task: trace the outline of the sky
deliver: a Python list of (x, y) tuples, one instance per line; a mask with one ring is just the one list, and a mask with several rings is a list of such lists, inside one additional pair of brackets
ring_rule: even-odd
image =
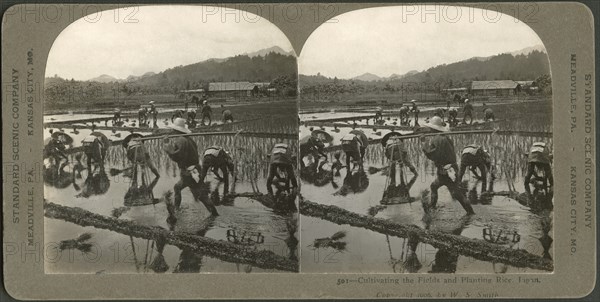
[(412, 70), (421, 71), (437, 65), (452, 63), (478, 56), (489, 56), (543, 44), (535, 32), (524, 23), (510, 16), (491, 11), (471, 8), (425, 5), (419, 5), (415, 7), (389, 7), (364, 9), (343, 14), (322, 25), (313, 32), (304, 45), (298, 60), (300, 74), (313, 75), (320, 73), (327, 77), (349, 78), (369, 72), (381, 76), (387, 77), (394, 73), (403, 74)]
[(274, 25), (268, 21), (253, 14), (236, 10), (204, 6), (140, 6), (136, 12), (132, 8), (106, 11), (77, 20), (70, 25), (57, 37), (50, 51), (46, 69), (46, 77), (57, 75), (66, 79), (86, 80), (105, 74), (123, 79), (130, 75), (141, 75), (147, 72), (158, 72), (177, 66), (195, 63), (211, 58), (224, 58), (275, 46), (279, 46), (285, 51), (291, 51), (292, 47), (284, 34)]

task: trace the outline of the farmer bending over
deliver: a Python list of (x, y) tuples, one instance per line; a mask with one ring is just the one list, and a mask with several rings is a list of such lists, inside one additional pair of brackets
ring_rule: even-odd
[(92, 163), (96, 163), (96, 167), (100, 167), (104, 171), (104, 161), (108, 149), (110, 144), (109, 140), (103, 133), (93, 131), (89, 136), (85, 137), (82, 141), (82, 145), (87, 158), (87, 163), (88, 173), (92, 173)]
[(116, 124), (121, 122), (121, 110), (119, 108), (115, 108), (117, 109), (114, 109), (113, 118), (112, 123), (113, 121), (113, 125), (117, 125)]
[[(286, 187), (289, 188), (290, 183), (295, 190), (298, 186), (294, 171), (293, 161), (290, 149), (288, 145), (284, 143), (277, 143), (273, 148), (271, 154), (271, 160), (269, 168), (269, 173), (267, 179), (267, 190), (270, 195), (273, 195), (273, 191), (272, 187), (273, 181), (276, 175), (279, 179), (285, 178), (286, 183)], [(280, 173), (285, 173), (287, 177), (282, 177)]]
[(308, 156), (309, 154), (313, 156), (316, 162), (318, 162), (320, 156), (327, 158), (324, 151), (325, 144), (317, 137), (312, 135), (308, 135), (300, 140), (300, 163), (302, 168), (306, 167), (305, 166), (303, 161), (304, 157)]
[(486, 122), (491, 120), (495, 121), (495, 119), (494, 114), (492, 109), (488, 107), (487, 107), (483, 109), (484, 113), (484, 119)]
[[(458, 200), (468, 214), (475, 214), (469, 202), (459, 189), (456, 183), (447, 173), (451, 169), (457, 172), (458, 168), (454, 147), (452, 140), (446, 136), (437, 135), (427, 141), (426, 137), (420, 136), (423, 143), (423, 150), (427, 158), (432, 160), (437, 169), (436, 178), (431, 185), (431, 207), (436, 207), (438, 199), (438, 189), (442, 186), (446, 186), (454, 199)], [(448, 128), (444, 126), (443, 120), (438, 117), (433, 117), (425, 126), (435, 133), (447, 132)]]
[(364, 157), (368, 143), (368, 139), (366, 135), (360, 130), (353, 130), (348, 134), (341, 138), (341, 143), (342, 149), (345, 153), (346, 157), (346, 165), (349, 175), (351, 170), (350, 165), (351, 158), (358, 163), (359, 171), (362, 171), (363, 167), (363, 163)]
[(450, 108), (448, 112), (448, 123), (452, 126), (456, 125), (458, 122), (457, 118), (458, 116), (458, 110), (455, 108)]
[[(548, 148), (545, 143), (541, 142), (535, 142), (532, 146), (528, 155), (528, 167), (524, 182), (525, 189), (529, 197), (531, 197), (531, 191), (529, 186), (532, 176), (535, 176), (535, 180), (541, 179), (543, 183), (542, 184), (544, 188), (547, 188), (549, 182), (549, 191), (552, 192), (553, 190), (553, 178), (551, 164), (551, 160), (552, 156)], [(536, 174), (536, 167), (538, 171), (543, 171), (545, 177), (542, 177)]]
[[(68, 157), (64, 152), (66, 148), (64, 143), (60, 140), (58, 136), (52, 135), (49, 139), (47, 143), (44, 147), (44, 158), (52, 158), (57, 166), (59, 166), (58, 171), (62, 170), (68, 163)], [(52, 128), (49, 133), (53, 134)], [(63, 164), (61, 162), (64, 160)]]
[(173, 123), (175, 119), (179, 118), (183, 118), (183, 116), (184, 114), (182, 110), (178, 109), (176, 110), (175, 110), (171, 118), (171, 122)]
[(159, 172), (153, 164), (150, 157), (149, 153), (145, 147), (142, 141), (135, 138), (143, 137), (139, 134), (135, 133), (129, 135), (123, 140), (122, 144), (126, 151), (126, 155), (129, 160), (133, 165), (133, 177), (134, 181), (137, 181), (137, 165), (141, 166), (142, 168), (147, 166), (157, 178), (160, 177)]
[(202, 122), (201, 120), (202, 125), (205, 125), (205, 119), (208, 119), (208, 126), (210, 126), (212, 122), (212, 118), (211, 117), (212, 113), (212, 109), (206, 100), (203, 102), (203, 106), (201, 110), (202, 116)]
[[(211, 169), (217, 178), (224, 180), (224, 195), (229, 194), (229, 173), (234, 177), (234, 183), (235, 181), (235, 177), (234, 164), (229, 152), (218, 146), (211, 146), (204, 151), (202, 163), (202, 167), (200, 175), (200, 183), (203, 183), (209, 169)], [(223, 172), (223, 177), (219, 176), (218, 171), (219, 169)]]
[(409, 170), (415, 175), (419, 175), (416, 169), (410, 161), (405, 145), (400, 133), (396, 132), (391, 132), (382, 138), (382, 145), (384, 146), (385, 152), (386, 157), (392, 162), (390, 174), (395, 177), (395, 168), (397, 162), (409, 168)]
[[(164, 149), (168, 155), (177, 165), (180, 171), (180, 180), (174, 185), (175, 205), (176, 208), (180, 208), (182, 196), (181, 192), (184, 188), (189, 187), (195, 199), (201, 201), (213, 216), (218, 216), (218, 212), (208, 196), (202, 196), (203, 183), (200, 183), (199, 162), (198, 149), (196, 143), (189, 137), (178, 136), (172, 137), (167, 136), (164, 140), (166, 145)], [(173, 130), (172, 135), (191, 133), (185, 126), (186, 121), (182, 118), (177, 118), (169, 127)]]
[(400, 110), (400, 124), (403, 125), (404, 125), (408, 124), (409, 118), (409, 113), (410, 109), (408, 105), (406, 103)]
[(414, 115), (415, 122), (414, 126), (418, 126), (419, 125), (418, 120), (418, 116), (420, 111), (417, 106), (416, 101), (417, 100), (411, 100), (412, 106), (411, 110), (409, 111), (412, 112)]
[(222, 111), (222, 119), (223, 123), (226, 123), (227, 121), (234, 122), (234, 119), (232, 113), (229, 109), (228, 109)]
[(473, 107), (469, 99), (466, 99), (464, 104), (463, 111), (463, 123), (467, 124), (466, 123), (467, 117), (469, 117), (469, 124), (472, 124), (473, 118)]
[[(487, 172), (492, 171), (491, 160), (490, 154), (480, 146), (476, 145), (469, 145), (463, 149), (461, 157), (461, 161), (460, 168), (458, 174), (456, 178), (456, 184), (460, 185), (467, 168), (474, 174), (476, 178), (482, 181), (481, 193), (484, 193), (486, 191), (487, 179)], [(478, 169), (481, 174), (481, 177), (477, 172)]]

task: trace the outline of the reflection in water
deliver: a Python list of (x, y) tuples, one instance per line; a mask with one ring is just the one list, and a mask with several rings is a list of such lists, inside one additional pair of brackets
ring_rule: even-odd
[(351, 193), (356, 194), (364, 192), (368, 188), (369, 184), (369, 180), (367, 174), (364, 170), (360, 169), (357, 171), (349, 171), (344, 178), (342, 187), (338, 191), (333, 194), (338, 195), (345, 196)]
[(405, 173), (401, 170), (400, 181), (397, 185), (396, 180), (396, 174), (395, 167), (393, 164), (390, 170), (389, 184), (387, 185), (383, 195), (383, 199), (381, 201), (382, 204), (397, 204), (414, 202), (416, 198), (410, 196), (410, 190), (416, 181), (418, 176), (414, 173), (413, 176), (407, 184), (404, 178)]
[[(457, 265), (459, 254), (453, 251), (442, 249), (438, 249), (435, 255), (435, 259), (429, 272), (430, 273), (455, 273)], [(465, 215), (459, 220), (457, 225), (444, 230), (446, 232), (448, 232), (454, 235), (460, 235), (465, 228), (472, 220), (473, 216), (469, 215)], [(425, 223), (425, 229), (429, 230), (435, 220), (435, 212), (433, 213), (426, 213), (423, 218), (423, 222)]]
[(319, 162), (312, 162), (306, 166), (301, 167), (300, 175), (302, 180), (308, 183), (310, 183), (318, 187), (324, 186), (331, 182), (333, 185), (333, 172), (324, 168), (327, 163), (328, 162), (323, 161)]
[(142, 176), (142, 183), (139, 187), (136, 182), (132, 181), (130, 186), (127, 191), (124, 197), (124, 206), (138, 206), (154, 204), (158, 203), (160, 199), (154, 198), (153, 189), (156, 185), (160, 177), (156, 176), (150, 184), (146, 184), (146, 179)]
[(43, 166), (44, 182), (46, 185), (60, 189), (66, 188), (74, 183), (73, 178), (73, 174), (65, 171), (64, 169), (61, 169), (57, 166), (52, 164), (49, 167)]
[(100, 167), (100, 168), (93, 172), (88, 174), (81, 188), (81, 193), (77, 194), (76, 197), (88, 198), (95, 195), (102, 195), (106, 194), (110, 187), (110, 181), (104, 167)]

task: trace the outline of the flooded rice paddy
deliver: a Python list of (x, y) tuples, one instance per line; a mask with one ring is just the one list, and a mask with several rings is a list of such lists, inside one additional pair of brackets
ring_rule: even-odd
[[(514, 197), (519, 193), (508, 196), (495, 195), (488, 199), (478, 196), (481, 191), (481, 185), (470, 171), (466, 172), (463, 181), (468, 180), (468, 197), (472, 204), (476, 215), (468, 217), (458, 201), (453, 200), (445, 186), (440, 188), (437, 208), (426, 214), (422, 202), (429, 202), (430, 184), (435, 178), (435, 167), (423, 154), (417, 138), (404, 140), (412, 164), (417, 167), (418, 175), (414, 180), (412, 174), (406, 167), (395, 175), (397, 185), (403, 179), (410, 197), (397, 204), (390, 204), (384, 200), (384, 191), (391, 187), (388, 161), (380, 144), (372, 144), (367, 148), (363, 174), (355, 172), (352, 178), (346, 178), (346, 169), (341, 170), (339, 176), (334, 176), (332, 181), (315, 183), (312, 178), (302, 178), (302, 194), (305, 199), (325, 205), (333, 205), (362, 215), (385, 219), (399, 224), (414, 225), (424, 229), (444, 232), (489, 242), (516, 249), (523, 249), (535, 255), (553, 258), (553, 251), (547, 240), (552, 237), (552, 210), (526, 206)], [(301, 216), (301, 260), (303, 272), (362, 272), (397, 273), (410, 272), (487, 273), (542, 272), (537, 270), (511, 267), (503, 264), (486, 262), (437, 249), (429, 245), (346, 225), (340, 225), (313, 217)], [(490, 152), (495, 173), (493, 192), (524, 191), (523, 182), (527, 167), (527, 153), (534, 142), (546, 142), (552, 149), (552, 138), (511, 135), (485, 134), (451, 135), (458, 160), (463, 148), (471, 144), (481, 145)], [(493, 126), (500, 129), (538, 131), (551, 131), (551, 126), (536, 120), (508, 121)], [(352, 128), (338, 128), (338, 133), (331, 127), (320, 127), (334, 137), (332, 145), (337, 145), (344, 134)], [(315, 247), (319, 241), (341, 232), (345, 235), (335, 241), (338, 245)], [(380, 138), (390, 130), (373, 130), (369, 127), (358, 127), (371, 139)], [(324, 170), (331, 170), (332, 155), (328, 154), (328, 163), (323, 166)], [(309, 127), (300, 126), (301, 137), (310, 133)], [(304, 161), (308, 166), (314, 161), (310, 156)], [(341, 162), (345, 164), (345, 155), (341, 154)]]
[[(267, 250), (285, 258), (295, 260), (298, 256), (297, 246), (292, 243), (298, 238), (297, 226), (298, 218), (296, 214), (280, 214), (248, 197), (235, 197), (232, 202), (222, 202), (223, 185), (210, 171), (205, 181), (210, 182), (210, 198), (216, 203), (220, 216), (212, 217), (202, 203), (196, 202), (188, 188), (182, 190), (182, 204), (174, 226), (167, 223), (168, 213), (163, 194), (173, 189), (174, 184), (179, 180), (179, 171), (176, 164), (164, 153), (162, 140), (145, 141), (150, 157), (160, 174), (152, 190), (154, 197), (160, 199), (159, 203), (147, 205), (126, 207), (124, 203), (125, 195), (131, 185), (131, 178), (123, 173), (113, 176), (108, 172), (112, 169), (120, 170), (130, 166), (122, 146), (116, 145), (109, 148), (105, 162), (105, 175), (101, 178), (99, 185), (91, 187), (87, 194), (82, 194), (88, 173), (83, 170), (81, 178), (70, 179), (70, 174), (56, 183), (45, 180), (45, 199), (56, 204), (72, 207), (78, 207), (97, 214), (133, 221), (142, 225), (154, 226), (230, 242), (252, 250)], [(46, 273), (134, 273), (173, 272), (270, 272), (275, 270), (261, 269), (250, 265), (224, 261), (169, 245), (163, 248), (155, 241), (142, 239), (107, 230), (81, 226), (60, 220), (46, 218), (45, 223), (45, 238), (49, 248), (48, 253), (51, 260), (46, 262)], [(212, 145), (219, 145), (230, 152), (236, 164), (237, 180), (232, 186), (236, 193), (259, 191), (266, 194), (266, 180), (269, 162), (268, 154), (275, 143), (284, 142), (291, 146), (294, 153), (297, 149), (297, 140), (228, 135), (220, 136), (192, 137), (199, 147), (199, 152)], [(271, 132), (292, 133), (297, 131), (296, 119), (275, 117), (280, 124)], [(272, 127), (270, 118), (247, 125), (235, 125), (250, 131), (261, 131)], [(66, 173), (73, 169), (77, 154), (69, 154), (70, 165), (65, 168)], [(71, 246), (65, 243), (83, 234), (86, 240)], [(130, 132), (123, 133), (120, 137), (111, 137), (112, 131), (100, 130), (114, 141), (122, 139)], [(80, 134), (74, 137), (75, 143), (79, 141), (92, 130), (81, 129)], [(147, 186), (155, 179), (151, 172), (145, 171)], [(81, 160), (85, 165), (86, 159), (84, 154)]]

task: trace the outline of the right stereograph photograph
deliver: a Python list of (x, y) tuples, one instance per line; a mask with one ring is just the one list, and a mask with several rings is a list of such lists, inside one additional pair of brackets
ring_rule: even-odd
[(465, 7), (427, 6), (399, 7), (360, 9), (337, 16), (317, 28), (306, 41), (299, 57), (300, 175), (301, 183), (301, 272), (396, 273), (484, 273), (465, 282), (492, 282), (485, 274), (553, 272), (553, 231), (552, 94), (549, 60), (542, 41), (528, 25), (511, 16), (493, 11)]

